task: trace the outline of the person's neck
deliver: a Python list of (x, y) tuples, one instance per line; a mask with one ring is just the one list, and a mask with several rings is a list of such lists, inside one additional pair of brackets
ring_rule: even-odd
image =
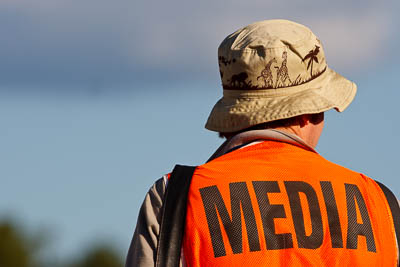
[(304, 127), (303, 128), (297, 125), (293, 126), (287, 127), (282, 127), (272, 128), (275, 130), (282, 131), (282, 132), (290, 134), (295, 135), (305, 142), (308, 145), (314, 148), (315, 148), (316, 144), (315, 146), (311, 141), (311, 140), (307, 134), (308, 133)]
[(282, 127), (272, 128), (270, 129), (281, 131), (286, 133), (293, 134), (301, 138), (302, 140), (303, 138), (302, 133), (300, 129), (300, 127), (296, 127), (295, 126), (291, 127)]

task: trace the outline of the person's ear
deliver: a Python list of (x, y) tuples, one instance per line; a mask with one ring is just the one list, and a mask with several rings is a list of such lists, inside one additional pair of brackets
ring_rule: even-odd
[(302, 128), (309, 124), (310, 122), (310, 115), (308, 114), (304, 114), (298, 117), (298, 121), (300, 128)]

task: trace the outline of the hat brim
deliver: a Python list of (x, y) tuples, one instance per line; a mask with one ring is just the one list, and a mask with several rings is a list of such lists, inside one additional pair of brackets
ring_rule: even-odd
[(354, 99), (357, 89), (356, 84), (348, 80), (328, 67), (326, 71), (317, 78), (301, 85), (285, 88), (261, 90), (224, 90), (224, 95), (215, 105), (212, 110), (205, 126), (208, 130), (219, 132), (235, 132), (261, 123), (288, 118), (304, 114), (311, 114), (323, 112), (333, 108), (340, 112), (344, 111)]

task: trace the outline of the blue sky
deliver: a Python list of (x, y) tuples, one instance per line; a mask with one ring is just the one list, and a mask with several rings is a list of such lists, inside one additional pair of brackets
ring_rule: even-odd
[(0, 216), (13, 216), (32, 229), (43, 227), (50, 230), (54, 256), (63, 257), (77, 253), (86, 245), (101, 239), (112, 241), (125, 253), (132, 235), (138, 210), (145, 193), (154, 180), (172, 169), (175, 164), (202, 164), (222, 141), (217, 135), (204, 129), (208, 113), (222, 93), (217, 66), (217, 47), (224, 37), (244, 25), (263, 19), (286, 18), (308, 25), (322, 39), (329, 66), (358, 84), (358, 94), (350, 107), (342, 114), (332, 111), (327, 113), (325, 130), (317, 150), (328, 159), (366, 174), (387, 184), (400, 197), (399, 183), (395, 169), (400, 149), (398, 115), (400, 57), (397, 48), (400, 44), (399, 19), (396, 13), (399, 8), (398, 1), (296, 1), (236, 1), (217, 2), (209, 0), (193, 2), (175, 0), (171, 1), (39, 0), (3, 0), (0, 4), (0, 196)]

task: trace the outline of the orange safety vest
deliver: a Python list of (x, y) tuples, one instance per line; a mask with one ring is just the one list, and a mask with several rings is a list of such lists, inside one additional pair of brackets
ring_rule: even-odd
[(264, 142), (233, 151), (196, 168), (189, 188), (183, 244), (184, 256), (187, 266), (397, 266), (397, 247), (392, 215), (388, 203), (382, 190), (374, 180), (328, 161), (316, 153), (287, 143), (271, 141)]

